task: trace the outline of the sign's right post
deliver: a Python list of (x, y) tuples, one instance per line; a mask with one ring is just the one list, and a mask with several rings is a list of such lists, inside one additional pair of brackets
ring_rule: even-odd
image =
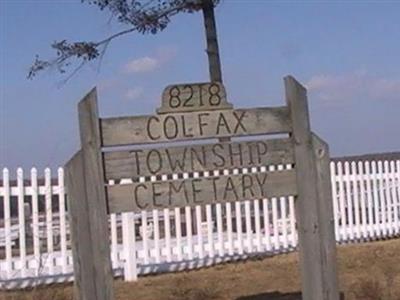
[(285, 84), (286, 99), (290, 112), (293, 129), (292, 136), (294, 148), (298, 191), (295, 207), (299, 240), (299, 252), (302, 283), (302, 299), (307, 300), (339, 300), (338, 280), (336, 262), (336, 244), (335, 239), (329, 164), (330, 159), (328, 145), (311, 132), (306, 89), (291, 76), (284, 78)]

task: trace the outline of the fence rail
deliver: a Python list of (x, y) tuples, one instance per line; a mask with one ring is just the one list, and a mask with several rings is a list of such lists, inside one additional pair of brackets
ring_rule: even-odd
[[(240, 259), (257, 254), (273, 255), (294, 250), (298, 244), (294, 208), (294, 196), (209, 205), (205, 207), (165, 209), (150, 212), (113, 214), (109, 215), (109, 224), (112, 265), (116, 276), (123, 276), (126, 281), (134, 280), (141, 274), (190, 269), (236, 259)], [(24, 179), (24, 172), (18, 168), (16, 181), (10, 181), (9, 171), (4, 168), (0, 185), (0, 288), (17, 288), (73, 280), (73, 271), (63, 169), (57, 170), (57, 180), (53, 180), (50, 169), (44, 170), (44, 180), (39, 180), (36, 168), (30, 171), (29, 180)], [(342, 243), (390, 238), (400, 236), (400, 160), (379, 161), (345, 161), (331, 162), (331, 176), (333, 199), (335, 233), (337, 242)], [(291, 165), (262, 167), (271, 171), (291, 168)], [(244, 169), (240, 172), (253, 172), (253, 169)]]

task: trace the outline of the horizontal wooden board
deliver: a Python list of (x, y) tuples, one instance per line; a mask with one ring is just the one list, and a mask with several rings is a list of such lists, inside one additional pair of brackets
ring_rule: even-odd
[(107, 186), (107, 190), (110, 213), (126, 212), (129, 211), (138, 212), (147, 210), (191, 206), (218, 203), (267, 198), (291, 195), (297, 195), (296, 182), (296, 177), (294, 169), (282, 171), (220, 176), (216, 177), (211, 177), (193, 178), (181, 180), (160, 181)]
[(162, 174), (168, 174), (188, 172), (196, 172), (260, 166), (275, 164), (285, 164), (294, 163), (293, 147), (291, 139), (286, 138), (282, 139), (258, 140), (256, 141), (230, 142), (196, 145), (191, 145), (145, 149), (139, 149), (123, 151), (105, 152), (104, 157), (105, 173), (106, 179), (136, 178), (142, 176), (148, 176)]
[(157, 113), (186, 112), (211, 110), (232, 109), (233, 105), (227, 102), (225, 88), (221, 82), (208, 82), (206, 83), (195, 83), (172, 85), (167, 86), (164, 90), (162, 96), (162, 102), (161, 106), (157, 111)]
[(205, 139), (227, 137), (259, 135), (266, 134), (286, 133), (291, 131), (291, 123), (287, 107), (276, 107), (272, 108), (261, 108), (230, 110), (225, 110), (202, 112), (177, 113), (160, 115), (111, 118), (101, 119), (102, 146), (118, 146), (134, 144), (140, 144), (170, 142), (197, 139)]

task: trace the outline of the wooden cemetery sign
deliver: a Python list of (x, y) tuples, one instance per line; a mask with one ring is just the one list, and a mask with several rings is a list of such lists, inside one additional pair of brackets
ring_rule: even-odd
[[(328, 145), (310, 131), (306, 90), (293, 78), (289, 76), (284, 79), (287, 106), (268, 108), (235, 109), (227, 100), (224, 86), (219, 83), (186, 84), (168, 86), (163, 92), (161, 106), (154, 115), (107, 118), (99, 118), (98, 114), (96, 90), (92, 90), (79, 104), (79, 116), (81, 148), (66, 165), (70, 218), (72, 233), (76, 299), (113, 300), (113, 280), (110, 257), (107, 214), (112, 213), (170, 208), (286, 196), (296, 196), (296, 214), (299, 244), (303, 300), (338, 300), (335, 239), (334, 235)], [(292, 169), (261, 172), (262, 165), (294, 164)], [(124, 178), (132, 178), (132, 184), (108, 185), (109, 180), (118, 180)], [(233, 169), (256, 168), (259, 172), (233, 173)], [(137, 179), (155, 175), (156, 181), (142, 182)], [(267, 139), (266, 135), (287, 134), (282, 138)], [(252, 137), (251, 140), (228, 140), (237, 137)], [(172, 174), (188, 173), (185, 177), (172, 178)], [(132, 146), (123, 150), (114, 150), (116, 146)], [(196, 172), (203, 174), (207, 171), (209, 176), (191, 176)], [(231, 170), (228, 174), (222, 170)]]

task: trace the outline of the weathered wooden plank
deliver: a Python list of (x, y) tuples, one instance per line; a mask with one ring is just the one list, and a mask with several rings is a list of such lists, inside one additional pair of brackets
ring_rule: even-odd
[(113, 185), (107, 187), (110, 213), (114, 213), (126, 211), (131, 211), (138, 212), (145, 210), (179, 207), (248, 200), (291, 195), (297, 195), (296, 184), (296, 177), (294, 169), (275, 172), (266, 172), (254, 174), (224, 175), (225, 176), (193, 178), (188, 179), (137, 183), (121, 185)]
[(323, 275), (323, 281), (326, 282), (327, 288), (327, 299), (337, 299), (337, 293), (339, 293), (338, 286), (337, 266), (336, 261), (337, 256), (334, 223), (333, 203), (332, 194), (330, 167), (330, 157), (328, 144), (326, 143), (315, 134), (312, 134), (312, 139), (314, 159), (316, 163), (317, 180), (318, 208), (319, 223), (320, 229), (322, 248), (321, 247), (322, 257), (327, 258), (322, 261)]
[(68, 192), (68, 198), (67, 196), (69, 218), (71, 233), (72, 251), (73, 255), (74, 283), (74, 299), (90, 299), (89, 295), (96, 295), (96, 287), (92, 275), (90, 264), (92, 257), (92, 245), (90, 242), (80, 243), (80, 241), (90, 241), (90, 230), (82, 230), (82, 228), (90, 228), (88, 212), (88, 205), (86, 200), (85, 183), (82, 154), (79, 150), (65, 166), (66, 184), (66, 188)]
[(166, 87), (163, 92), (161, 106), (156, 112), (160, 114), (166, 113), (202, 111), (213, 110), (232, 109), (233, 105), (227, 102), (225, 88), (221, 82), (207, 82), (205, 83), (196, 83), (172, 85)]
[[(316, 164), (315, 150), (310, 128), (306, 89), (299, 84), (293, 77), (289, 76), (285, 78), (286, 100), (290, 110), (293, 127), (292, 137), (294, 141), (294, 147), (297, 181), (298, 196), (296, 202), (296, 213), (299, 241), (301, 274), (302, 282), (302, 291), (303, 299), (312, 300), (338, 300), (339, 296), (337, 284), (337, 279), (336, 268), (332, 267), (336, 263), (334, 246), (336, 244), (331, 245), (331, 239), (334, 238), (333, 223), (332, 226), (332, 231), (327, 230), (327, 223), (331, 220), (324, 220), (328, 213), (322, 214), (322, 208), (327, 208), (327, 204), (322, 204), (323, 201), (332, 201), (327, 199), (328, 196), (322, 196), (323, 193), (330, 193), (330, 190), (326, 190), (327, 184), (323, 179), (328, 175), (320, 173), (328, 171)], [(325, 251), (328, 244), (333, 248), (329, 254)]]
[(196, 145), (189, 145), (173, 147), (169, 147), (108, 152), (104, 152), (104, 160), (106, 179), (134, 178), (141, 176), (146, 176), (187, 172), (196, 172), (228, 169), (248, 167), (255, 167), (273, 164), (289, 164), (294, 163), (293, 146), (290, 139), (285, 138), (283, 139), (277, 139), (224, 143), (220, 143)]
[[(102, 163), (100, 140), (99, 123), (97, 103), (97, 94), (94, 88), (78, 105), (81, 145), (82, 160), (83, 164), (83, 177), (85, 185), (85, 195), (81, 200), (86, 202), (87, 216), (89, 226), (85, 227), (80, 227), (79, 230), (87, 230), (89, 233), (89, 239), (80, 238), (75, 244), (79, 243), (82, 250), (80, 256), (73, 258), (76, 260), (80, 260), (82, 264), (81, 268), (85, 268), (84, 272), (93, 282), (95, 291), (86, 289), (86, 285), (81, 285), (81, 289), (82, 299), (99, 300), (114, 300), (113, 281), (110, 254), (107, 210), (104, 185), (104, 173)], [(84, 256), (85, 263), (82, 262)]]
[(289, 116), (287, 107), (276, 107), (272, 108), (262, 108), (212, 111), (204, 112), (178, 113), (161, 115), (108, 118), (101, 120), (102, 146), (118, 146), (134, 144), (159, 143), (198, 139), (205, 139), (227, 137), (247, 136), (269, 134), (286, 133), (291, 131), (291, 122)]

